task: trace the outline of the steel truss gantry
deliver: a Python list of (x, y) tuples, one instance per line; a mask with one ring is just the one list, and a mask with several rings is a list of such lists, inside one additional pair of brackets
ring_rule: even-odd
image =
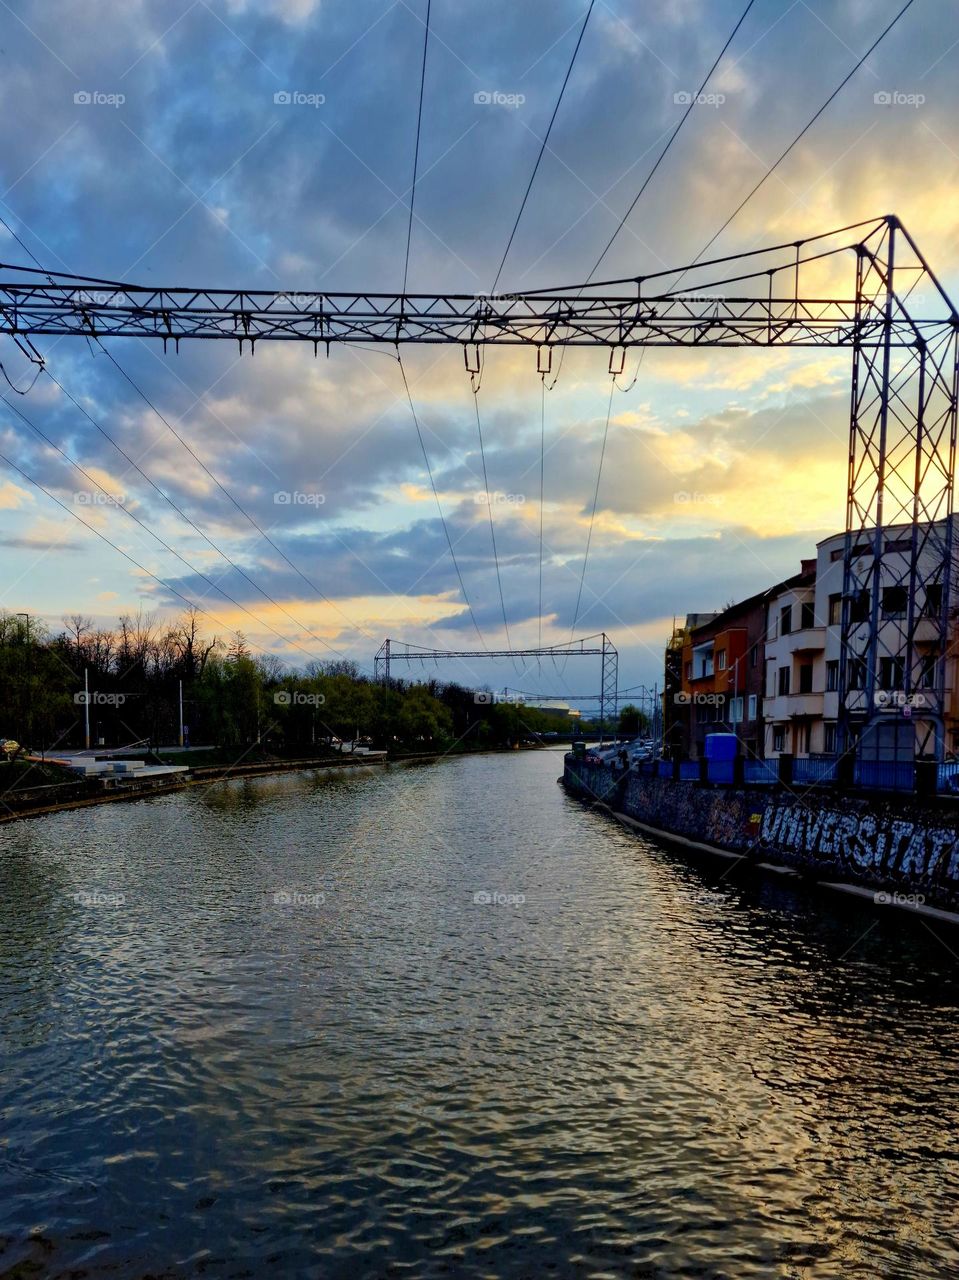
[(0, 264), (0, 334), (10, 335), (38, 364), (43, 361), (32, 340), (42, 336), (160, 339), (165, 347), (189, 340), (233, 340), (252, 352), (257, 341), (300, 341), (328, 351), (334, 343), (452, 344), (461, 346), (467, 370), (479, 371), (482, 345), (524, 345), (535, 348), (539, 373), (549, 373), (555, 347), (598, 346), (608, 349), (610, 374), (622, 372), (629, 349), (649, 347), (752, 347), (851, 348), (852, 376), (838, 718), (843, 743), (881, 739), (885, 726), (909, 716), (920, 725), (919, 742), (942, 756), (953, 549), (953, 480), (956, 446), (959, 315), (913, 239), (895, 215), (811, 237), (669, 270), (587, 285), (495, 295), (159, 288)]
[[(387, 638), (374, 656), (374, 679), (389, 688), (392, 664), (397, 661), (411, 663), (458, 659), (471, 660), (488, 659), (549, 657), (553, 659), (586, 656), (599, 656), (601, 660), (601, 679), (598, 697), (601, 739), (608, 729), (615, 731), (618, 691), (618, 651), (605, 633), (598, 633), (593, 635), (550, 646), (519, 649), (445, 650), (426, 648)], [(475, 691), (481, 695), (487, 691)]]

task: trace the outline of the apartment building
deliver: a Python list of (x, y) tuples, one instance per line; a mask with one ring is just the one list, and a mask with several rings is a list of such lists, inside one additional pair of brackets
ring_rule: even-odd
[(705, 754), (705, 737), (712, 732), (734, 732), (740, 740), (740, 752), (749, 758), (761, 757), (763, 745), (762, 698), (766, 591), (730, 606), (721, 612), (697, 621), (683, 630), (681, 654), (681, 686), (675, 697), (679, 729), (676, 735), (682, 755), (695, 760)]
[[(768, 759), (786, 753), (800, 756), (836, 754), (838, 739), (843, 573), (845, 534), (836, 534), (818, 543), (816, 561), (803, 563), (803, 570), (769, 597), (765, 662), (765, 754)], [(927, 598), (912, 602), (915, 657), (909, 698), (905, 697), (904, 653), (897, 653), (910, 607), (908, 577), (912, 526), (891, 526), (883, 531), (882, 587), (877, 612), (880, 641), (875, 696), (879, 722), (866, 705), (866, 674), (860, 663), (849, 672), (850, 709), (862, 722), (869, 716), (873, 727), (864, 748), (889, 759), (933, 753), (937, 729), (941, 723), (947, 751), (959, 751), (959, 696), (954, 642), (948, 646), (944, 702), (940, 707), (935, 682), (939, 628), (934, 619), (941, 606), (941, 587), (929, 586)], [(850, 606), (850, 626), (864, 626), (870, 614), (870, 600), (859, 596)]]
[[(838, 687), (838, 663), (826, 658), (827, 623), (830, 615), (817, 605), (818, 558), (803, 563), (801, 571), (772, 591), (768, 598), (764, 666), (764, 696), (765, 756), (827, 754), (835, 751)], [(827, 688), (831, 684), (830, 718), (826, 719)]]
[[(667, 648), (664, 715), (669, 753), (696, 759), (704, 755), (706, 735), (712, 732), (736, 732), (746, 757), (832, 756), (839, 746), (839, 691), (842, 636), (844, 532), (820, 541), (815, 559), (803, 560), (798, 574), (715, 615), (688, 615), (684, 626), (675, 628)], [(959, 755), (959, 610), (951, 618), (943, 701), (936, 687), (941, 586), (930, 583), (910, 600), (909, 575), (913, 525), (884, 528), (878, 602), (861, 593), (848, 605), (849, 626), (854, 631), (877, 618), (879, 649), (873, 706), (867, 706), (865, 664), (855, 659), (849, 673), (849, 701), (854, 731), (868, 722), (869, 732), (861, 741), (864, 758), (905, 760), (934, 753), (941, 734), (945, 751)], [(903, 636), (913, 636), (914, 666), (907, 681)], [(959, 600), (959, 575), (954, 570), (952, 591)], [(952, 543), (959, 549), (959, 528)]]

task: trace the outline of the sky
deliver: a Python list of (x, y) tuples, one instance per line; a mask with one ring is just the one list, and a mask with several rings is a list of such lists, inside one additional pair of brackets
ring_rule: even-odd
[[(4, 337), (0, 451), (64, 505), (0, 462), (0, 608), (27, 612), (55, 629), (77, 612), (105, 626), (138, 609), (165, 620), (195, 602), (211, 635), (242, 629), (253, 649), (296, 665), (349, 655), (366, 671), (385, 636), (436, 649), (523, 648), (606, 630), (620, 651), (620, 688), (661, 681), (663, 647), (676, 617), (718, 609), (793, 574), (818, 540), (844, 527), (850, 354), (846, 351), (650, 350), (616, 381), (601, 469), (610, 382), (606, 351), (572, 348), (545, 396), (531, 350), (488, 348), (476, 401), (457, 347), (406, 348), (403, 361), (436, 488), (435, 497), (395, 355), (388, 349), (259, 344), (254, 357), (227, 343), (184, 343), (178, 353), (128, 338), (101, 349), (81, 339), (38, 339), (49, 370), (39, 375)], [(0, 255), (7, 280), (34, 259), (46, 268), (152, 285), (394, 291), (403, 284), (427, 0), (0, 0)], [(586, 0), (432, 0), (409, 268), (409, 291), (490, 291), (583, 23)], [(953, 293), (959, 292), (958, 20), (953, 0), (918, 0), (709, 252), (733, 253), (896, 212)], [(584, 280), (745, 6), (723, 0), (597, 0), (502, 275), (501, 291), (541, 288)], [(691, 262), (900, 8), (903, 0), (757, 0), (602, 266), (601, 278), (641, 274)], [(546, 692), (594, 692), (599, 660), (483, 660), (412, 666), (409, 673)], [(14, 410), (87, 470), (79, 473)], [(90, 476), (143, 523), (103, 498)], [(477, 404), (485, 443), (486, 479), (477, 434)]]

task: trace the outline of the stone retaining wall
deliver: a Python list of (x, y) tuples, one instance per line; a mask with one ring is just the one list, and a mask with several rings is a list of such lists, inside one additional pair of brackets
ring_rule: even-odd
[(945, 798), (916, 799), (892, 794), (839, 794), (823, 788), (723, 787), (637, 776), (566, 756), (564, 783), (573, 794), (608, 805), (612, 809), (664, 832), (742, 853), (755, 861), (774, 860), (824, 879), (842, 880), (891, 892), (921, 895), (930, 904), (959, 910), (959, 802)]

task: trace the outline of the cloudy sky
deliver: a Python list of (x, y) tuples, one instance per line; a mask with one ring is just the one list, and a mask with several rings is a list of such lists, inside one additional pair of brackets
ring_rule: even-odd
[[(2, 386), (0, 451), (65, 504), (66, 510), (0, 463), (0, 606), (47, 619), (82, 611), (106, 623), (125, 611), (178, 612), (184, 596), (206, 609), (211, 633), (243, 628), (252, 644), (297, 664), (343, 652), (367, 667), (385, 635), (447, 649), (506, 646), (471, 388), (457, 347), (408, 348), (404, 362), (463, 584), (450, 555), (397, 363), (388, 349), (259, 346), (253, 359), (225, 343), (184, 344), (179, 354), (127, 339), (109, 345), (120, 367), (84, 340), (38, 341), (50, 368), (23, 397)], [(0, 255), (5, 263), (42, 266), (133, 282), (294, 290), (399, 289), (403, 280), (426, 2), (414, 0), (0, 0)], [(636, 378), (632, 359), (615, 393), (576, 635), (607, 630), (621, 651), (621, 687), (657, 680), (672, 617), (717, 608), (794, 572), (818, 539), (843, 526), (849, 363), (848, 352), (648, 351)], [(586, 13), (586, 0), (433, 0), (409, 275), (411, 291), (490, 290)], [(812, 130), (715, 243), (715, 255), (793, 238), (896, 211), (951, 288), (958, 285), (959, 27), (954, 0), (917, 0)], [(745, 0), (597, 0), (499, 287), (510, 291), (584, 280), (685, 108), (675, 98), (696, 89), (741, 14)], [(603, 277), (649, 272), (691, 261), (901, 7), (903, 0), (758, 0), (605, 262)], [(609, 396), (606, 353), (571, 350), (545, 400), (542, 615), (539, 606), (541, 384), (530, 351), (489, 349), (478, 394), (507, 622), (512, 646), (566, 641), (574, 622)], [(478, 661), (447, 673), (515, 688), (594, 690), (596, 669)], [(137, 525), (28, 427), (16, 409), (143, 521)], [(17, 388), (29, 387), (32, 369), (6, 338), (0, 360)], [(140, 564), (137, 569), (73, 517), (94, 525)], [(163, 422), (120, 371), (145, 391)]]

